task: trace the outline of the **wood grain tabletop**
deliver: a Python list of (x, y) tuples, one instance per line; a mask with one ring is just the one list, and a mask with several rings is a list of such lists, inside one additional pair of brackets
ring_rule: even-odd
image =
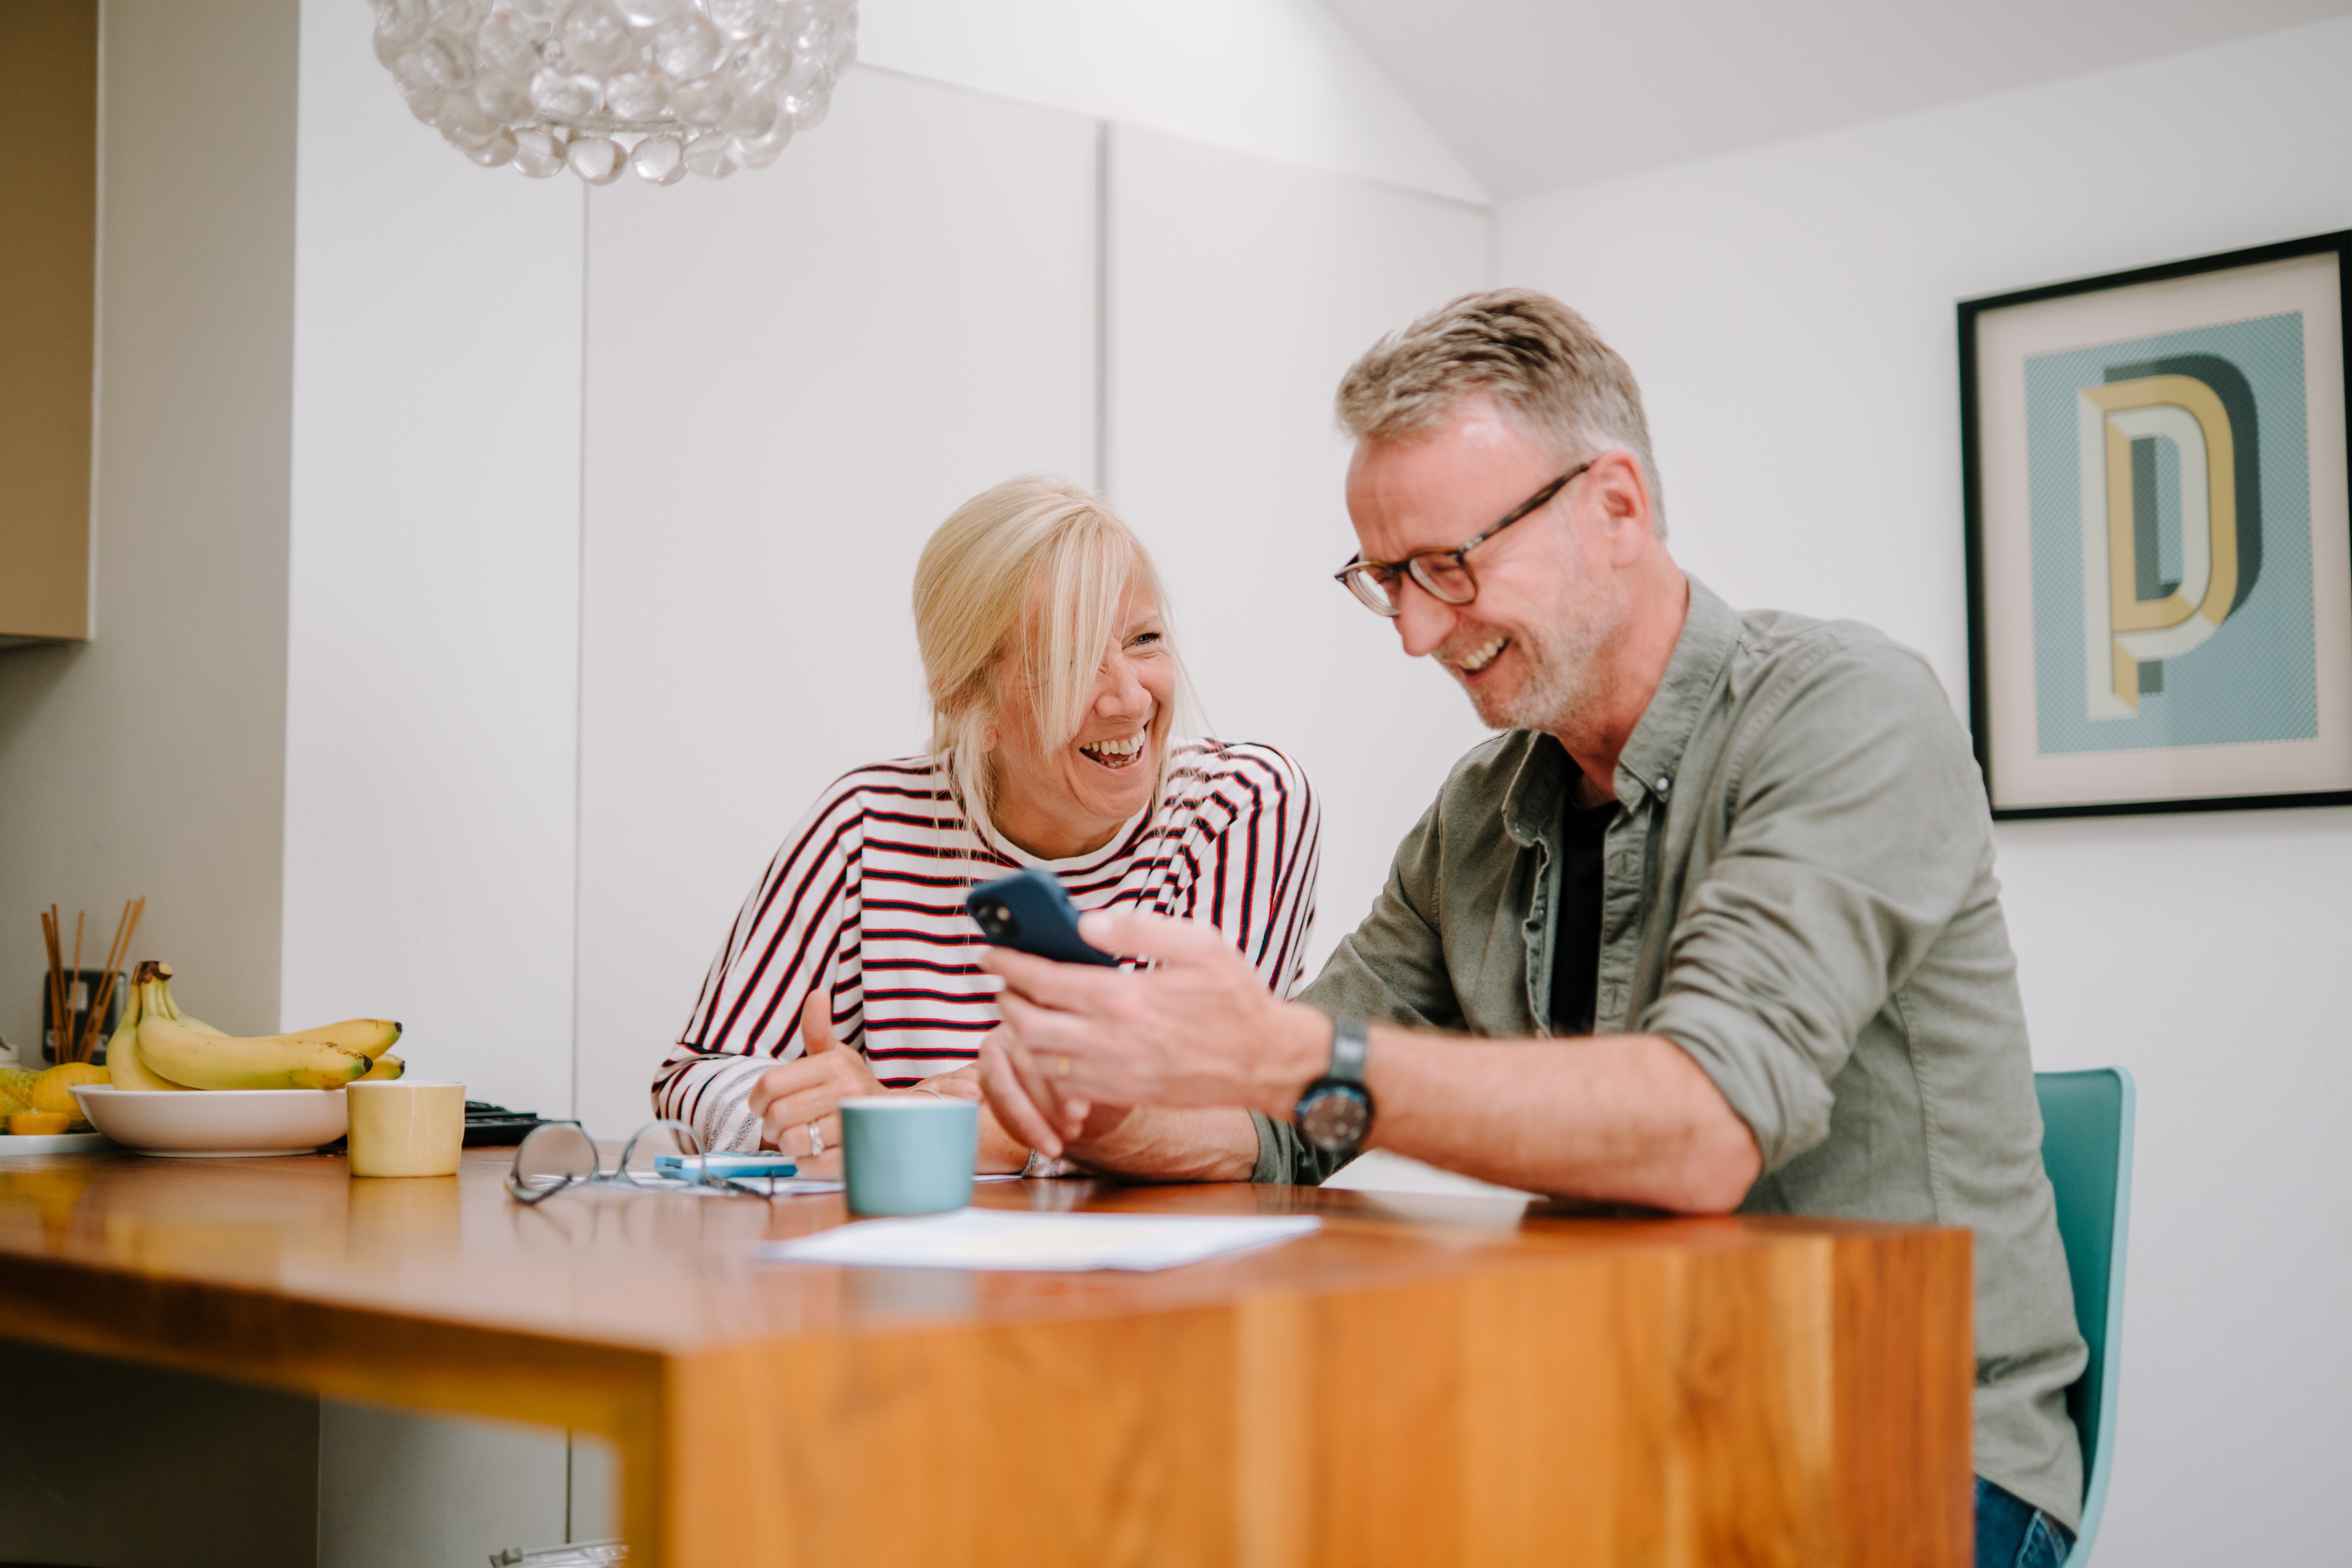
[(451, 1178), (355, 1180), (339, 1157), (174, 1161), (119, 1155), (0, 1160), (0, 1335), (324, 1394), (591, 1429), (621, 1447), (625, 1521), (639, 1561), (685, 1564), (887, 1563), (1412, 1563), (1613, 1562), (1963, 1563), (1968, 1541), (1969, 1247), (1966, 1232), (1828, 1219), (1603, 1217), (1545, 1205), (1242, 1184), (1145, 1187), (1082, 1180), (982, 1184), (974, 1201), (989, 1208), (1320, 1215), (1320, 1231), (1286, 1245), (1160, 1273), (1033, 1274), (855, 1268), (753, 1261), (752, 1246), (843, 1223), (838, 1195), (757, 1199), (585, 1189), (516, 1205), (502, 1186), (509, 1151), (474, 1150)]

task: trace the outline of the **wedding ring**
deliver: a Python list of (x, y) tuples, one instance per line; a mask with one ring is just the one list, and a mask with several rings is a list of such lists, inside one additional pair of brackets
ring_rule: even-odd
[(819, 1121), (813, 1121), (807, 1126), (810, 1142), (810, 1158), (813, 1160), (823, 1157), (824, 1148)]

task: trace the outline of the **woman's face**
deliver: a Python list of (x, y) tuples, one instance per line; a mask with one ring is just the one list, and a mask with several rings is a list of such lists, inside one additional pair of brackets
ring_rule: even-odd
[(998, 829), (1020, 847), (1045, 859), (1066, 858), (1098, 848), (1151, 800), (1166, 741), (1175, 672), (1159, 614), (1143, 584), (1130, 575), (1077, 731), (1059, 745), (1047, 746), (1019, 677), (1021, 649), (1009, 651), (997, 689), (1003, 692), (990, 749), (996, 793), (992, 813)]

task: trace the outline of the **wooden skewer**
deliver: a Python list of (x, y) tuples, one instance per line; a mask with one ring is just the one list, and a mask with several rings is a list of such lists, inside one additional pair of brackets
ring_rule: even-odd
[(49, 1056), (57, 1056), (57, 1049), (66, 1029), (66, 955), (64, 952), (64, 933), (58, 930), (57, 905), (49, 905)]
[[(75, 989), (82, 987), (81, 961), (86, 911), (78, 911), (72, 965), (67, 975), (67, 993), (69, 1009)], [(60, 1062), (69, 1059), (79, 1060), (79, 1021), (73, 1018), (69, 1010), (68, 1044), (78, 1053), (70, 1058), (60, 1054)], [(87, 1016), (87, 995), (85, 992), (83, 1016)]]
[(114, 940), (110, 948), (104, 977), (85, 1020), (84, 1034), (76, 1059), (86, 1062), (93, 1060), (111, 995), (138, 923), (143, 912), (144, 897), (126, 901)]
[(125, 929), (131, 918), (131, 901), (127, 900), (113, 939), (109, 947), (105, 969), (87, 1017), (80, 1060), (93, 1061), (104, 1024), (119, 969), (120, 952)]
[(48, 985), (50, 996), (50, 1024), (49, 1037), (50, 1054), (61, 1061), (67, 1026), (63, 1011), (62, 968), (59, 937), (59, 921), (55, 905), (41, 917), (48, 970)]
[(97, 1037), (102, 1026), (106, 1007), (110, 999), (116, 963), (116, 951), (121, 940), (122, 926), (130, 912), (127, 900), (122, 916), (119, 917), (114, 939), (109, 944), (105, 964), (99, 985), (93, 988), (89, 1005), (84, 1015), (76, 1054), (77, 1061), (89, 1062), (94, 1058)]

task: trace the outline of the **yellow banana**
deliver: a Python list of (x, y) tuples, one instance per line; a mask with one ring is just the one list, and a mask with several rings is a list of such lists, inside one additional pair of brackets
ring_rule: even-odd
[[(168, 963), (157, 962), (152, 964), (163, 1015), (199, 1034), (223, 1036), (224, 1032), (184, 1013), (170, 994), (169, 983), (174, 972)], [(150, 966), (143, 963), (140, 966), (142, 971)]]
[(359, 1081), (383, 1081), (400, 1079), (404, 1073), (404, 1063), (399, 1056), (387, 1053), (376, 1058), (369, 1070)]
[(402, 1035), (402, 1026), (397, 1022), (384, 1019), (357, 1018), (310, 1028), (286, 1031), (286, 1037), (329, 1043), (358, 1053), (371, 1059), (379, 1058)]
[(145, 1067), (191, 1089), (337, 1089), (371, 1070), (367, 1057), (329, 1042), (291, 1036), (241, 1037), (201, 1034), (170, 1018), (149, 1016), (139, 1025), (137, 1056)]
[(110, 1037), (106, 1050), (111, 1086), (126, 1090), (167, 1091), (183, 1089), (186, 1087), (168, 1080), (147, 1068), (137, 1053), (137, 1031), (143, 1018), (159, 1014), (168, 1016), (168, 965), (144, 960), (135, 968), (130, 996), (117, 1029)]

